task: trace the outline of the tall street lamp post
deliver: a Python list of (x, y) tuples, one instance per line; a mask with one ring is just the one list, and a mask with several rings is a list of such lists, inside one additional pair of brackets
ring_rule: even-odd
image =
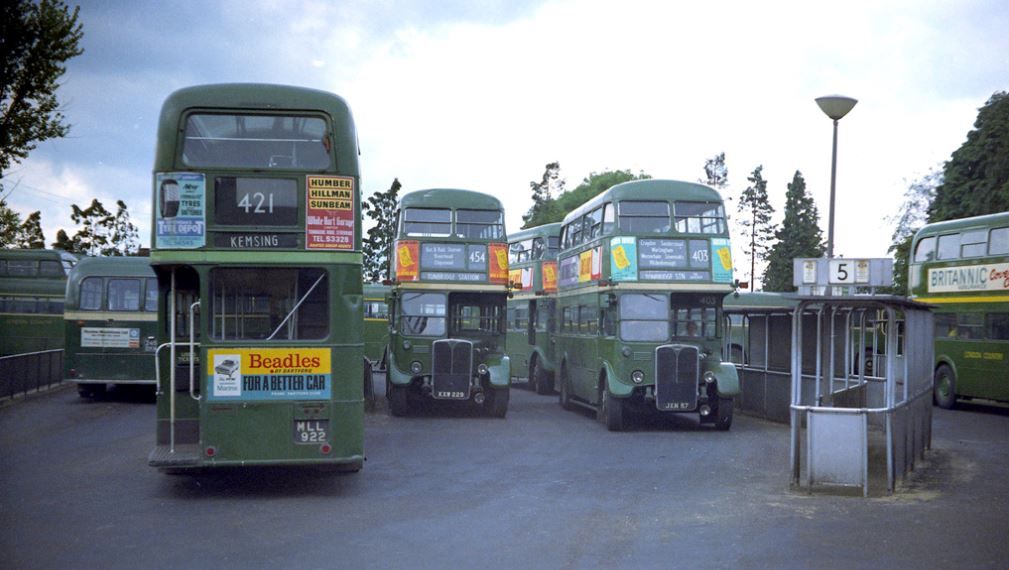
[(834, 233), (834, 215), (836, 176), (837, 153), (837, 143), (838, 123), (857, 103), (857, 99), (839, 95), (822, 96), (815, 100), (822, 111), (833, 120), (833, 140), (830, 193), (827, 258), (832, 259), (833, 255)]

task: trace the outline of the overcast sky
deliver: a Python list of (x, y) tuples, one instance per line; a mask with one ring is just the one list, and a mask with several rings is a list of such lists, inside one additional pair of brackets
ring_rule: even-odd
[[(165, 96), (182, 86), (220, 82), (270, 82), (314, 87), (343, 95), (355, 113), (362, 149), (362, 186), (366, 194), (387, 188), (396, 176), (407, 191), (433, 187), (459, 187), (491, 193), (506, 203), (508, 231), (516, 230), (531, 204), (529, 182), (540, 178), (546, 163), (558, 160), (570, 189), (593, 171), (630, 168), (659, 178), (702, 179), (704, 160), (724, 151), (729, 172), (728, 198), (740, 194), (752, 169), (761, 164), (780, 219), (787, 184), (800, 169), (819, 209), (826, 238), (832, 123), (813, 102), (816, 97), (840, 92), (860, 101), (840, 123), (835, 255), (885, 257), (893, 227), (884, 219), (897, 213), (908, 183), (937, 167), (964, 142), (979, 109), (994, 92), (1009, 89), (1009, 2), (1002, 0), (795, 2), (714, 1), (692, 2), (482, 0), (138, 2), (131, 0), (81, 3), (84, 54), (70, 61), (59, 95), (72, 130), (68, 138), (41, 143), (27, 160), (4, 173), (8, 204), (23, 215), (41, 209), (45, 238), (51, 244), (59, 228), (76, 231), (69, 217), (73, 202), (84, 207), (96, 197), (112, 210), (117, 199), (126, 201), (145, 246), (150, 244), (150, 188), (157, 115)], [(745, 264), (737, 257), (737, 278), (747, 278)]]

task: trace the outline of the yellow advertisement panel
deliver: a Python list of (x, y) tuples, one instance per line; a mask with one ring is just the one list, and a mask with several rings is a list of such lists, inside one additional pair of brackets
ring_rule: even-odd
[(327, 348), (298, 348), (225, 348), (209, 349), (206, 373), (208, 380), (208, 399), (219, 401), (321, 400), (328, 400), (331, 396), (331, 350)]

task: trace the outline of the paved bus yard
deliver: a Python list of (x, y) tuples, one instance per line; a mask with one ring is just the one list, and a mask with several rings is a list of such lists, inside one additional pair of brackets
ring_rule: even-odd
[(957, 411), (934, 410), (932, 450), (895, 494), (813, 494), (789, 488), (789, 427), (737, 413), (731, 432), (699, 428), (693, 416), (638, 422), (625, 432), (609, 432), (587, 412), (564, 412), (553, 397), (514, 388), (507, 419), (487, 419), (460, 407), (439, 406), (405, 418), (390, 418), (382, 409), (365, 417), (367, 462), (360, 474), (336, 475), (293, 469), (229, 470), (194, 476), (167, 476), (145, 465), (154, 437), (153, 397), (147, 391), (114, 390), (99, 400), (81, 400), (73, 389), (59, 389), (0, 407), (0, 564), (6, 568), (105, 567), (520, 567), (883, 567), (1005, 566), (1009, 556), (1009, 407), (963, 403)]

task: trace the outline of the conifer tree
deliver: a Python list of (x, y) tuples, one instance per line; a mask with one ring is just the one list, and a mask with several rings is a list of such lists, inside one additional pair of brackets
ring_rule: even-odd
[(766, 261), (771, 248), (771, 243), (775, 236), (776, 226), (770, 222), (775, 209), (770, 203), (766, 188), (768, 183), (762, 178), (762, 165), (758, 165), (747, 179), (749, 184), (741, 194), (738, 205), (739, 218), (737, 222), (745, 241), (748, 245), (746, 253), (750, 261), (750, 273), (751, 289), (755, 289), (756, 272), (755, 267), (757, 260)]
[(530, 181), (529, 185), (532, 192), (533, 205), (527, 213), (522, 216), (524, 224), (523, 229), (557, 221), (564, 216), (560, 212), (556, 197), (565, 192), (566, 181), (560, 176), (560, 167), (559, 162), (553, 162), (545, 165), (545, 169), (540, 181)]
[(793, 258), (811, 258), (823, 256), (825, 249), (817, 209), (813, 200), (806, 192), (806, 185), (800, 171), (797, 170), (787, 188), (783, 223), (775, 233), (775, 244), (771, 247), (768, 257), (768, 264), (762, 280), (764, 290), (769, 291), (788, 292), (795, 291), (793, 284)]
[(26, 218), (24, 222), (18, 227), (17, 234), (17, 247), (25, 249), (45, 249), (45, 240), (40, 221), (41, 217), (40, 211), (35, 211)]

